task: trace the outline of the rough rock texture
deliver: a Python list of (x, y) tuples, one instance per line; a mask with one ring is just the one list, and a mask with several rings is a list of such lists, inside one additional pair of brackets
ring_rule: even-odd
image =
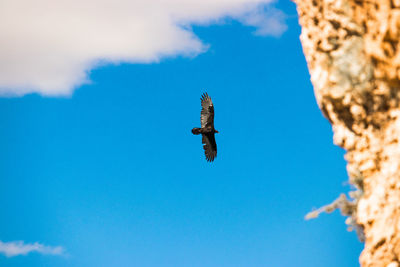
[(302, 32), (301, 40), (313, 83), (318, 104), (323, 113), (332, 124), (335, 143), (347, 150), (346, 156), (348, 173), (351, 182), (363, 184), (363, 194), (357, 203), (354, 218), (364, 231), (365, 237), (365, 248), (360, 257), (361, 266), (400, 266), (400, 105), (400, 0), (294, 0), (297, 5)]

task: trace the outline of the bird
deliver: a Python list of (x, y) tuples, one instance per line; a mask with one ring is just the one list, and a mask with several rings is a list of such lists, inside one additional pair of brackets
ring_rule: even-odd
[(215, 133), (219, 133), (214, 127), (214, 107), (212, 101), (206, 91), (201, 97), (201, 105), (202, 107), (200, 119), (201, 123), (201, 128), (193, 128), (191, 132), (195, 135), (202, 134), (202, 142), (205, 155), (207, 161), (210, 162), (214, 161), (214, 160), (217, 155), (217, 147), (215, 139)]

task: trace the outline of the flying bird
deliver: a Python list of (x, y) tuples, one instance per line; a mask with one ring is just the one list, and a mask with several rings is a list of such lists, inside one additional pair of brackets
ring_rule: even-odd
[(201, 96), (201, 105), (202, 107), (200, 119), (201, 119), (201, 128), (193, 128), (191, 132), (195, 135), (202, 134), (202, 139), (203, 147), (205, 152), (206, 160), (210, 162), (214, 160), (217, 155), (217, 147), (215, 139), (215, 133), (219, 133), (214, 127), (214, 107), (211, 99), (206, 92)]

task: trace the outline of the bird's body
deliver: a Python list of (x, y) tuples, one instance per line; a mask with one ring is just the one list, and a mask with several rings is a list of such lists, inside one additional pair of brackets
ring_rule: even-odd
[(215, 133), (219, 133), (214, 127), (214, 107), (211, 99), (206, 92), (201, 96), (201, 103), (202, 107), (201, 114), (201, 128), (193, 128), (191, 132), (195, 135), (202, 134), (202, 139), (203, 147), (205, 152), (206, 160), (209, 161), (213, 161), (217, 154), (217, 147), (215, 139)]

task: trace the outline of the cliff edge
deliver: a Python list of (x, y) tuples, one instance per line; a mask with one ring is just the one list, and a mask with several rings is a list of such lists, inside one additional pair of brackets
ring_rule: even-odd
[(347, 170), (350, 182), (360, 184), (363, 192), (356, 204), (354, 219), (357, 225), (363, 230), (365, 237), (365, 248), (360, 257), (360, 262), (363, 267), (381, 266), (400, 267), (400, 105), (400, 0), (293, 0), (297, 5), (300, 23), (302, 27), (301, 39), (316, 97), (320, 109), (332, 125), (334, 133), (334, 143), (346, 149)]

